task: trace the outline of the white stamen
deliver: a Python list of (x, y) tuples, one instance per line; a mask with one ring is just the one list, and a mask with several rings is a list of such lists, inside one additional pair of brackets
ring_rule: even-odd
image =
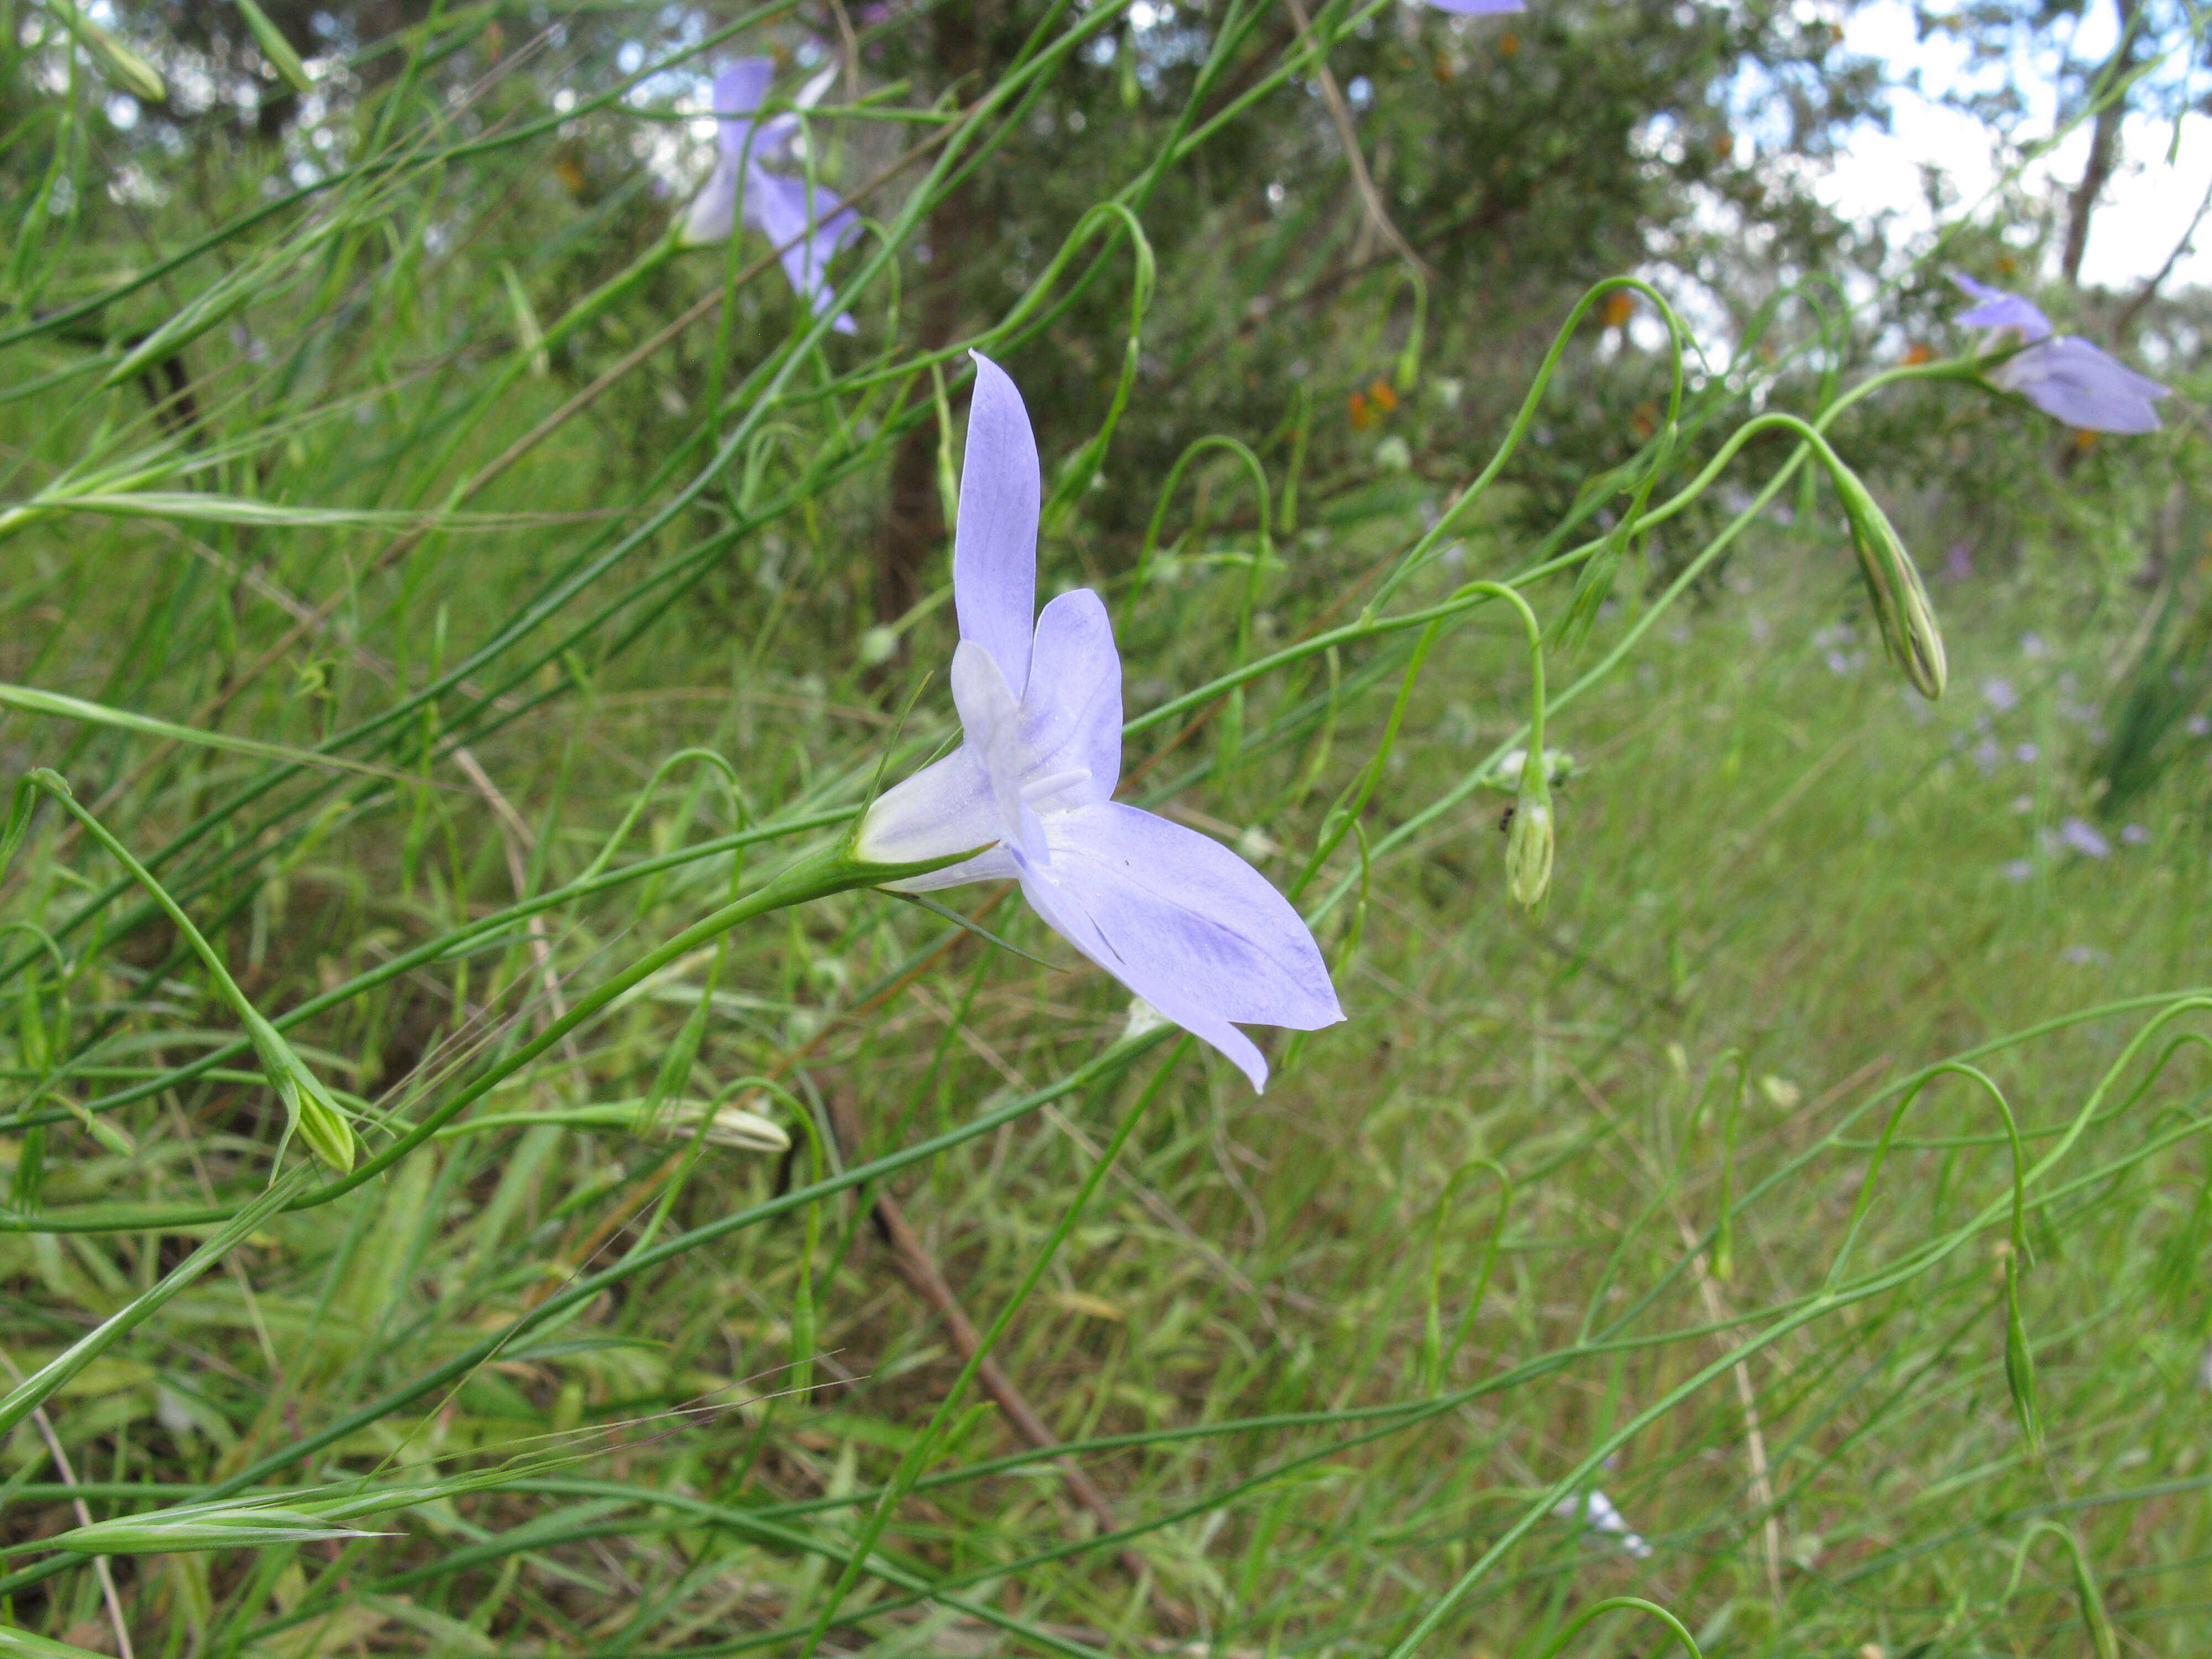
[(1053, 774), (1023, 786), (1018, 793), (1024, 804), (1031, 805), (1090, 781), (1092, 773), (1087, 769), (1075, 769), (1071, 770)]

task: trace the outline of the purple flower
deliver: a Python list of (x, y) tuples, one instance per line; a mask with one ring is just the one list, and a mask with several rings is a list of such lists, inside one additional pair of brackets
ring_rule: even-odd
[(2066, 846), (2092, 859), (2102, 860), (2109, 856), (2111, 850), (2110, 843), (2102, 833), (2079, 817), (2067, 817), (2059, 827), (2057, 838)]
[(1237, 1022), (1316, 1030), (1344, 1018), (1320, 951), (1299, 915), (1249, 863), (1206, 836), (1111, 799), (1119, 776), (1122, 720), (1120, 662), (1103, 603), (1089, 589), (1062, 593), (1036, 615), (1033, 590), (1042, 480), (1034, 436), (1017, 388), (997, 365), (974, 353), (976, 372), (954, 544), (953, 587), (960, 636), (949, 677), (963, 728), (963, 747), (883, 793), (863, 817), (854, 850), (864, 860), (905, 863), (985, 846), (976, 856), (893, 886), (914, 891), (980, 880), (1014, 878), (1040, 917), (1083, 954), (1170, 1019), (1220, 1051), (1263, 1088), (1267, 1063)]
[(1989, 370), (1987, 379), (2000, 388), (2015, 392), (2042, 411), (2077, 428), (2124, 434), (2147, 433), (2161, 427), (2154, 404), (2171, 389), (2130, 369), (2086, 339), (2056, 334), (2045, 316), (2032, 302), (1954, 273), (1953, 281), (1978, 303), (1954, 319), (1966, 325), (2015, 331), (2025, 346)]
[[(857, 216), (829, 190), (769, 172), (763, 163), (782, 157), (799, 130), (799, 117), (788, 112), (758, 123), (750, 118), (766, 95), (774, 72), (771, 59), (755, 57), (730, 64), (714, 77), (713, 106), (719, 121), (719, 160), (686, 216), (679, 239), (685, 246), (723, 241), (738, 220), (759, 230), (775, 246), (791, 284), (820, 316), (836, 302), (825, 273), (830, 258), (860, 229)], [(832, 326), (837, 332), (856, 332), (850, 315), (840, 313)]]
[(1525, 9), (1523, 0), (1425, 0), (1432, 7), (1461, 15), (1483, 15), (1516, 13)]
[(2033, 343), (2049, 338), (2054, 331), (2044, 313), (2028, 300), (1983, 283), (1955, 271), (1950, 280), (1978, 304), (1954, 319), (1963, 326), (2018, 330), (2026, 343)]

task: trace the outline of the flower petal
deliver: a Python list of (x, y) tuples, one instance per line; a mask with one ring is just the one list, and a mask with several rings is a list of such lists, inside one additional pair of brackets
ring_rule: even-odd
[(799, 130), (800, 118), (795, 112), (785, 112), (758, 124), (749, 154), (754, 161), (767, 161), (781, 157)]
[(726, 241), (731, 234), (737, 210), (737, 164), (725, 155), (718, 162), (687, 211), (679, 238), (681, 246), (692, 246)]
[(1062, 795), (1065, 805), (1089, 805), (1108, 801), (1117, 786), (1121, 754), (1121, 668), (1108, 614), (1099, 596), (1088, 589), (1079, 589), (1057, 596), (1045, 606), (1037, 621), (1033, 647), (1030, 682), (1022, 704), (1024, 740), (1035, 757), (1021, 781), (1026, 784), (1049, 775), (1080, 771), (1089, 775)]
[(2030, 344), (2048, 338), (2053, 331), (2045, 315), (2028, 300), (1978, 282), (1960, 273), (1952, 272), (1950, 280), (1978, 304), (1953, 319), (1957, 323), (1968, 327), (2015, 328)]
[(1024, 893), (1045, 920), (1085, 954), (1166, 1016), (1229, 1056), (1261, 1090), (1268, 1074), (1264, 1057), (1231, 1022), (1258, 1023), (1311, 1030), (1344, 1018), (1319, 950), (1302, 919), (1258, 871), (1211, 838), (1132, 806), (1107, 802), (1051, 815), (1044, 820), (1050, 860), (1020, 858)]
[(2063, 335), (2027, 349), (1998, 367), (1990, 378), (1997, 384), (2019, 393), (2044, 412), (2079, 428), (2120, 434), (2142, 434), (2160, 429), (2154, 401), (2169, 394), (2169, 388), (2132, 371), (2087, 341)]
[(996, 661), (1012, 693), (1018, 699), (1027, 688), (1035, 614), (1036, 544), (1041, 504), (1041, 473), (1033, 433), (1018, 392), (1005, 372), (979, 353), (970, 353), (977, 368), (964, 454), (954, 550), (954, 593), (961, 639), (980, 644)]
[[(836, 295), (826, 276), (826, 264), (844, 240), (858, 230), (857, 218), (832, 192), (817, 186), (811, 193), (805, 179), (782, 177), (757, 167), (749, 168), (744, 214), (780, 251), (778, 256), (793, 290), (807, 300), (814, 313), (819, 316), (836, 304)], [(841, 318), (839, 331), (854, 332), (848, 319)]]
[(1517, 13), (1526, 9), (1522, 0), (1425, 0), (1432, 7), (1461, 15), (1479, 15)]
[(992, 653), (975, 641), (963, 639), (957, 647), (950, 673), (951, 687), (963, 732), (963, 750), (971, 753), (996, 813), (994, 836), (1003, 836), (1023, 821), (1021, 791), (1027, 758), (1020, 707)]
[[(881, 793), (869, 807), (855, 839), (854, 854), (865, 861), (890, 864), (920, 861), (995, 842), (1000, 836), (1000, 817), (975, 750), (965, 745)], [(994, 848), (972, 860), (894, 884), (902, 890), (926, 890), (974, 880), (1010, 878), (1017, 872), (1011, 855), (1004, 848)]]
[[(774, 67), (771, 58), (758, 57), (736, 60), (716, 74), (713, 85), (712, 105), (714, 114), (724, 121), (721, 137), (725, 151), (734, 155), (741, 146), (744, 118), (757, 110), (766, 95), (773, 78)], [(739, 127), (739, 144), (732, 144), (730, 128)]]

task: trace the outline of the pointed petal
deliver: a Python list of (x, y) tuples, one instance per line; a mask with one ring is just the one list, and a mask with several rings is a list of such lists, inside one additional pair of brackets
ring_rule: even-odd
[[(891, 864), (917, 861), (985, 845), (1000, 839), (1001, 820), (975, 749), (966, 744), (884, 792), (869, 807), (855, 838), (854, 854), (866, 861)], [(955, 873), (978, 861), (972, 860), (900, 885), (917, 890), (984, 877)], [(1000, 874), (1013, 874), (1010, 859), (1001, 856)]]
[(814, 107), (834, 83), (840, 71), (840, 65), (834, 58), (805, 84), (792, 101), (800, 109), (809, 109)]
[[(775, 174), (757, 167), (748, 168), (744, 208), (745, 219), (758, 227), (778, 252), (778, 258), (794, 291), (806, 300), (815, 315), (820, 315), (836, 305), (836, 295), (826, 276), (827, 264), (844, 241), (859, 231), (858, 217), (831, 192), (817, 187), (810, 197), (805, 180)], [(842, 317), (835, 326), (839, 332), (854, 332), (849, 319)]]
[(1997, 383), (2016, 392), (2044, 412), (2079, 428), (2118, 434), (2139, 434), (2159, 430), (2161, 424), (2154, 404), (2170, 389), (2130, 369), (2087, 341), (2071, 337), (2059, 337), (2028, 349), (2002, 365), (1990, 378)]
[(1132, 806), (1109, 802), (1051, 815), (1044, 820), (1050, 861), (1022, 859), (1024, 891), (1047, 922), (1135, 994), (1234, 1060), (1260, 1089), (1267, 1075), (1264, 1059), (1231, 1022), (1317, 1029), (1344, 1018), (1319, 950), (1300, 916), (1256, 870), (1211, 838)]
[(717, 72), (713, 83), (712, 107), (715, 115), (731, 124), (756, 112), (766, 95), (773, 78), (773, 62), (769, 58), (757, 57), (737, 60)]
[(1978, 304), (1953, 319), (1957, 323), (1968, 327), (2016, 328), (2030, 343), (2050, 337), (2053, 331), (2045, 315), (2028, 300), (1978, 282), (1962, 273), (1952, 272), (1950, 280)]
[[(1129, 989), (1149, 1002), (1152, 998), (1089, 915), (1067, 891), (1041, 874), (1040, 867), (1018, 857), (1024, 896), (1048, 926)], [(1152, 1004), (1164, 1017), (1215, 1048), (1244, 1073), (1256, 1091), (1263, 1091), (1270, 1073), (1266, 1058), (1255, 1043), (1227, 1019), (1201, 1006), (1181, 1004), (1172, 1008)]]
[(1032, 653), (1030, 683), (1023, 702), (1024, 739), (1034, 758), (1021, 781), (1026, 784), (1049, 775), (1083, 771), (1089, 778), (1054, 797), (1062, 805), (1100, 804), (1110, 799), (1118, 782), (1122, 729), (1121, 669), (1110, 622), (1102, 600), (1091, 590), (1079, 589), (1054, 597), (1039, 615)]
[(720, 158), (686, 213), (679, 240), (683, 246), (693, 246), (725, 241), (729, 237), (735, 220), (738, 194), (736, 163), (726, 155)]
[(1028, 682), (1035, 612), (1036, 543), (1041, 505), (1041, 473), (1033, 433), (1018, 392), (1005, 372), (979, 353), (971, 353), (977, 368), (964, 455), (954, 552), (954, 594), (961, 637), (989, 651), (1017, 699), (1024, 694)]
[(963, 749), (971, 751), (996, 815), (997, 836), (1022, 823), (1021, 790), (1027, 757), (1020, 708), (991, 653), (973, 641), (963, 640), (957, 647), (950, 674), (951, 687), (963, 732)]
[(749, 154), (754, 161), (775, 160), (782, 155), (799, 131), (800, 120), (797, 114), (787, 111), (757, 125)]

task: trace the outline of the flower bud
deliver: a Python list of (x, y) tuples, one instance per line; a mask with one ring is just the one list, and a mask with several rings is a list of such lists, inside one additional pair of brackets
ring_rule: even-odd
[(1508, 830), (1506, 860), (1510, 891), (1516, 902), (1531, 910), (1541, 902), (1548, 889), (1553, 861), (1554, 830), (1549, 787), (1540, 768), (1523, 768), (1524, 776)]
[(1857, 476), (1838, 462), (1830, 471), (1851, 530), (1855, 550), (1888, 653), (1916, 689), (1931, 701), (1942, 696), (1947, 677), (1946, 655), (1932, 605), (1916, 566), (1887, 518)]
[(726, 1104), (711, 1109), (704, 1100), (686, 1099), (669, 1103), (659, 1114), (647, 1114), (648, 1100), (642, 1098), (632, 1103), (631, 1125), (637, 1132), (672, 1139), (688, 1139), (698, 1133), (702, 1118), (708, 1120), (703, 1138), (708, 1144), (742, 1151), (779, 1153), (790, 1150), (790, 1134), (774, 1121), (737, 1106)]
[(291, 1133), (295, 1133), (323, 1163), (343, 1174), (353, 1169), (358, 1146), (348, 1116), (328, 1091), (271, 1024), (256, 1014), (248, 1014), (247, 1027), (265, 1076), (284, 1106)]

